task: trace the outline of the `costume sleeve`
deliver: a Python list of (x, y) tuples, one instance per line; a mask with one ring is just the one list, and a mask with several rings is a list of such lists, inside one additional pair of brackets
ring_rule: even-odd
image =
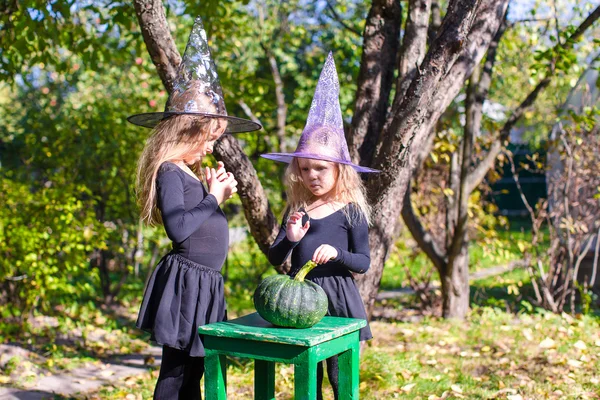
[[(288, 239), (286, 233), (286, 224), (287, 223), (283, 222), (280, 228), (280, 230), (275, 240), (269, 249), (268, 256), (269, 261), (273, 266), (278, 266), (284, 263), (291, 253), (294, 248), (300, 242), (293, 242)], [(287, 221), (287, 213), (282, 220)]]
[(370, 253), (368, 231), (368, 227), (367, 223), (363, 218), (359, 222), (348, 228), (349, 252), (336, 247), (338, 254), (338, 256), (331, 261), (341, 264), (353, 272), (363, 274), (370, 268)]
[(184, 241), (202, 225), (218, 208), (218, 203), (215, 195), (209, 194), (200, 201), (198, 205), (188, 211), (185, 210), (184, 195), (184, 184), (183, 177), (175, 170), (169, 169), (160, 172), (157, 178), (157, 203), (162, 216), (163, 224), (168, 237), (175, 243), (180, 243)]

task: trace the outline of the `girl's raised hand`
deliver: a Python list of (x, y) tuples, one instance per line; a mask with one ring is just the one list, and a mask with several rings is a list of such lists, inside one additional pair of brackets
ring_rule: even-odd
[(335, 248), (330, 245), (326, 244), (321, 244), (315, 251), (311, 260), (317, 264), (324, 264), (338, 256), (338, 252)]
[(209, 193), (214, 195), (218, 202), (218, 204), (222, 204), (226, 200), (232, 197), (233, 194), (237, 192), (237, 182), (232, 173), (228, 172), (219, 174), (217, 169), (206, 167), (206, 178), (209, 185)]
[(217, 175), (211, 175), (211, 168), (207, 167), (206, 166), (205, 171), (207, 182), (207, 184), (210, 186), (212, 179), (216, 178), (220, 181), (226, 178), (227, 177), (227, 173), (224, 167), (224, 163), (220, 161), (217, 163), (216, 174)]
[(293, 242), (298, 242), (304, 237), (310, 226), (310, 221), (307, 221), (302, 227), (302, 218), (305, 213), (296, 211), (289, 216), (286, 228), (286, 235), (288, 239)]

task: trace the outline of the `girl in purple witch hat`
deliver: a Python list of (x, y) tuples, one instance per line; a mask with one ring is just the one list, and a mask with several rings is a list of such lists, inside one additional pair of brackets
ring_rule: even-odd
[[(269, 249), (268, 259), (274, 265), (281, 265), (291, 253), (292, 267), (289, 275), (293, 276), (309, 259), (320, 265), (309, 273), (306, 278), (320, 285), (326, 293), (329, 301), (328, 314), (334, 316), (367, 319), (363, 303), (351, 273), (364, 273), (370, 268), (370, 255), (368, 233), (370, 208), (366, 200), (364, 186), (357, 172), (379, 172), (372, 169), (356, 165), (351, 162), (343, 131), (342, 118), (339, 102), (339, 85), (334, 62), (330, 52), (321, 74), (309, 113), (307, 123), (294, 153), (272, 153), (261, 155), (266, 158), (289, 163), (286, 173), (286, 187), (288, 202), (287, 211), (277, 237)], [(329, 379), (332, 384), (335, 398), (338, 399), (338, 360), (336, 356), (326, 360)], [(323, 365), (319, 363), (317, 371), (318, 398), (322, 398)], [(368, 325), (360, 331), (360, 341), (373, 338)]]
[(173, 248), (157, 265), (146, 286), (136, 326), (152, 334), (150, 339), (163, 346), (160, 371), (153, 398), (161, 400), (170, 399), (201, 400), (200, 381), (203, 374), (205, 350), (197, 329), (201, 325), (226, 320), (223, 278), (220, 272), (227, 254), (229, 241), (227, 221), (220, 205), (235, 193), (237, 183), (233, 175), (224, 169), (222, 163), (215, 169), (205, 169), (207, 189), (201, 179), (201, 159), (212, 151), (214, 143), (222, 134), (260, 129), (260, 124), (227, 115), (215, 66), (211, 58), (202, 21), (197, 18), (178, 71), (178, 75), (164, 112), (139, 114), (127, 118), (134, 124), (154, 128), (139, 160), (137, 189), (143, 222), (153, 225), (163, 224)]

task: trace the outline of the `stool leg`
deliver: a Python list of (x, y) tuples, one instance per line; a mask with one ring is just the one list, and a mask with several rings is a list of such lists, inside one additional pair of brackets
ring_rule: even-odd
[(261, 360), (255, 360), (255, 378), (254, 382), (255, 396), (255, 400), (275, 400), (275, 363), (273, 362)]
[(226, 356), (220, 354), (207, 349), (206, 349), (204, 382), (205, 380), (205, 400), (224, 400), (227, 398), (226, 387)]
[(338, 358), (339, 364), (339, 400), (359, 400), (359, 347), (358, 336), (357, 340), (353, 343), (351, 348), (340, 354)]
[(295, 400), (316, 400), (317, 383), (316, 380), (317, 378), (316, 374), (317, 366), (316, 357), (312, 356), (309, 356), (306, 361), (294, 365), (294, 386)]

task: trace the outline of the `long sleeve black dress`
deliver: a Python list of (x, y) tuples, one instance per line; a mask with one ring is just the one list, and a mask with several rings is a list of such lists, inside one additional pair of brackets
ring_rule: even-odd
[(209, 194), (202, 183), (186, 173), (173, 163), (167, 162), (161, 165), (157, 177), (157, 203), (167, 235), (171, 239), (173, 248), (157, 265), (149, 281), (145, 291), (136, 326), (151, 333), (151, 339), (162, 345), (188, 352), (191, 357), (201, 357), (205, 355), (204, 348), (197, 332), (199, 325), (226, 320), (226, 306), (224, 298), (223, 279), (220, 272), (228, 251), (228, 231), (226, 218), (214, 196)]
[[(292, 266), (289, 275), (294, 276), (305, 263), (311, 259), (316, 249), (323, 244), (331, 245), (337, 250), (338, 256), (334, 259), (313, 269), (306, 277), (323, 288), (329, 299), (328, 314), (334, 316), (357, 318), (367, 320), (365, 309), (351, 272), (364, 273), (370, 268), (370, 253), (368, 237), (368, 226), (363, 217), (352, 225), (348, 220), (343, 208), (331, 214), (319, 219), (311, 218), (309, 229), (301, 241), (292, 243), (286, 236), (286, 225), (287, 217), (284, 217), (278, 236), (270, 248), (268, 258), (272, 265), (281, 265), (291, 253)], [(369, 324), (360, 330), (360, 340), (367, 340), (372, 338)], [(349, 204), (345, 207), (355, 207), (347, 213), (354, 216), (359, 213), (354, 204)]]

